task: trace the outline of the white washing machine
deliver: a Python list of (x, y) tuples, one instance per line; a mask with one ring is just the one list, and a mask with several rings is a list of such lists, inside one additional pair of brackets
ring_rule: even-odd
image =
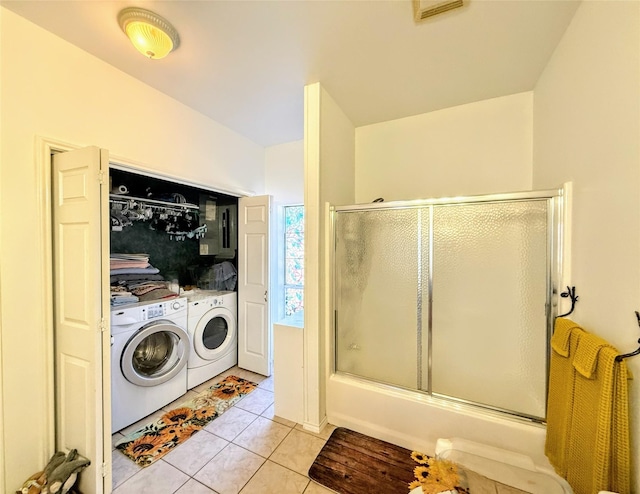
[(145, 302), (111, 310), (111, 317), (112, 432), (118, 431), (168, 404), (186, 393), (187, 389), (187, 363), (190, 349), (189, 338), (185, 328), (187, 324), (187, 300), (183, 298), (177, 298), (166, 301)]
[(189, 297), (188, 308), (188, 321), (187, 328), (191, 345), (187, 368), (187, 387), (190, 389), (212, 378), (237, 364), (237, 293), (233, 291), (199, 291)]

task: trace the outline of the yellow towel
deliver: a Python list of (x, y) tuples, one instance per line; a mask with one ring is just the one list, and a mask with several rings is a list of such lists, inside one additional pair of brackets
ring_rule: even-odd
[[(558, 320), (556, 324), (556, 331), (561, 328), (557, 339), (567, 338), (563, 331), (569, 331), (569, 351), (566, 357), (561, 357), (553, 350), (551, 363), (548, 408), (548, 426), (545, 451), (558, 473), (566, 478), (576, 494), (594, 494), (601, 490), (607, 490), (623, 493), (630, 492), (630, 456), (628, 410), (627, 368), (624, 361), (616, 362), (615, 358), (620, 352), (600, 338), (584, 331), (568, 320)], [(564, 389), (567, 393), (564, 397), (557, 392), (565, 378)], [(561, 358), (561, 365), (556, 365)]]
[(572, 364), (572, 357), (575, 353), (580, 338), (584, 332), (578, 325), (569, 319), (557, 318), (555, 322), (555, 327), (551, 342), (552, 350), (550, 360), (550, 369), (547, 406), (547, 433), (545, 447), (545, 453), (558, 474), (566, 478), (567, 432), (570, 428), (571, 414), (573, 407), (573, 390), (576, 371)]

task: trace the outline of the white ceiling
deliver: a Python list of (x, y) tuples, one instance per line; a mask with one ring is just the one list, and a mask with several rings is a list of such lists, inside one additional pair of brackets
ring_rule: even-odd
[[(303, 138), (303, 86), (319, 81), (357, 127), (532, 89), (575, 12), (579, 0), (466, 0), (463, 7), (415, 24), (411, 0), (284, 0), (232, 1), (204, 0), (142, 1), (78, 0), (69, 1), (1, 0), (2, 5), (142, 81), (266, 147)], [(147, 60), (134, 49), (117, 24), (117, 12), (130, 5), (147, 8), (163, 16), (175, 26), (181, 37), (180, 47), (163, 60)]]

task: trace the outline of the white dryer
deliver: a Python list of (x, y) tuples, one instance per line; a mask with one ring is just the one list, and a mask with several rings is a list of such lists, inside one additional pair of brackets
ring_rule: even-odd
[(183, 298), (176, 298), (166, 301), (157, 301), (133, 304), (126, 307), (113, 309), (111, 313), (111, 367), (112, 395), (112, 432), (118, 431), (168, 404), (187, 392), (186, 369), (190, 348), (189, 338), (185, 328), (187, 324), (187, 300)]
[(191, 345), (187, 368), (187, 387), (190, 389), (212, 378), (237, 364), (237, 293), (233, 291), (200, 291), (189, 298), (188, 307), (188, 321), (187, 328)]

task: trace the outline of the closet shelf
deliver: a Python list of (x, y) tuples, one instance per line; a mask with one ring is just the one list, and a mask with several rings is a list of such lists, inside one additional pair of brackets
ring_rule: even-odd
[(199, 206), (191, 203), (182, 203), (163, 201), (126, 195), (114, 194), (109, 194), (109, 199), (111, 203), (126, 205), (130, 205), (132, 202), (151, 207), (178, 210), (182, 211), (189, 210), (199, 210)]

